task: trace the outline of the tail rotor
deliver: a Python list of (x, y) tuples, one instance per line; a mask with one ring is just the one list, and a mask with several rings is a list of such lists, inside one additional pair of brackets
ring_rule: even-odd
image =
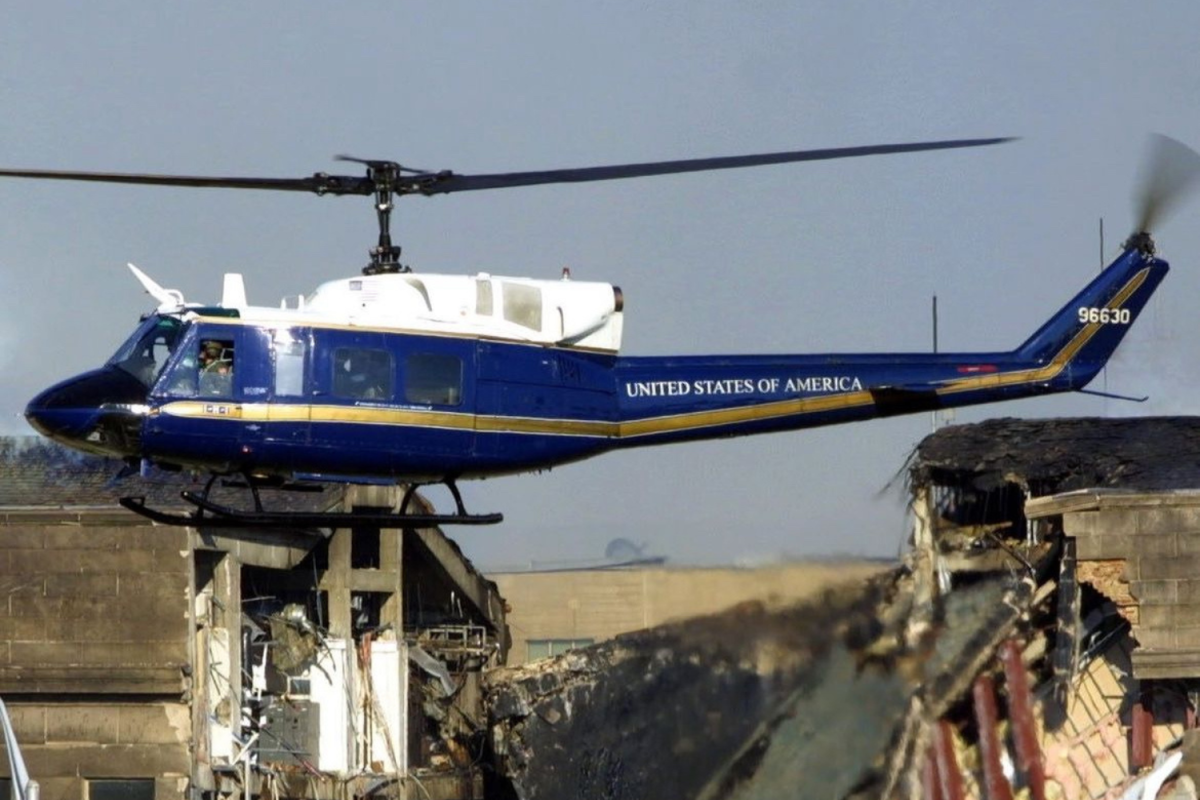
[(1150, 233), (1200, 185), (1200, 155), (1183, 143), (1161, 134), (1152, 134), (1148, 142), (1137, 190), (1134, 195), (1134, 216), (1137, 221), (1133, 232), (1125, 244), (1125, 249), (1137, 249), (1153, 255), (1154, 247)]

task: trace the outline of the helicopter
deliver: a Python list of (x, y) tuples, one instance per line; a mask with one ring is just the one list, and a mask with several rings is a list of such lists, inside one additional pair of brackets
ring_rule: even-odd
[[(265, 510), (258, 488), (311, 488), (315, 482), (383, 482), (408, 485), (398, 509), (372, 515), (381, 524), (491, 524), (503, 516), (466, 512), (456, 481), (541, 470), (620, 449), (797, 429), (1085, 389), (1115, 350), (1169, 270), (1148, 233), (1153, 217), (1183, 190), (1178, 168), (1165, 169), (1143, 199), (1141, 220), (1114, 260), (1016, 349), (995, 352), (778, 355), (622, 356), (624, 297), (618, 286), (600, 282), (499, 276), (418, 274), (403, 264), (389, 231), (394, 200), (404, 196), (628, 178), (828, 159), (995, 145), (1006, 137), (904, 143), (532, 172), (472, 175), (409, 169), (395, 162), (338, 157), (365, 166), (365, 176), (315, 175), (293, 179), (0, 169), (0, 177), (307, 192), (373, 197), (380, 235), (360, 276), (327, 281), (307, 296), (274, 307), (250, 305), (242, 275), (226, 273), (219, 303), (192, 303), (130, 264), (135, 277), (157, 303), (103, 366), (53, 385), (29, 401), (25, 417), (39, 433), (81, 451), (124, 459), (129, 472), (160, 468), (209, 474), (203, 491), (182, 493), (196, 509), (182, 515), (148, 507), (142, 497), (121, 498), (123, 506), (164, 524), (220, 526), (336, 526), (343, 515)], [(454, 513), (409, 514), (409, 501), (418, 485), (448, 486), (456, 504)], [(254, 510), (218, 504), (208, 494), (218, 477), (253, 491)], [(1187, 147), (1162, 136), (1173, 150)]]

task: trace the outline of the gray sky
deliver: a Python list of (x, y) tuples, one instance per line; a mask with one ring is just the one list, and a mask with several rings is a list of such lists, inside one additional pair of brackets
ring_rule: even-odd
[[(653, 3), (290, 3), (262, 1), (183, 4), (40, 2), (0, 10), (0, 164), (12, 167), (288, 177), (350, 171), (330, 158), (340, 152), (465, 173), (500, 172), (943, 138), (1018, 135), (1024, 139), (1001, 147), (626, 181), (406, 199), (393, 226), (415, 270), (555, 277), (568, 264), (576, 278), (615, 282), (625, 290), (627, 354), (919, 351), (930, 345), (930, 295), (939, 294), (943, 351), (1014, 347), (1097, 271), (1099, 219), (1104, 216), (1110, 258), (1131, 224), (1130, 195), (1147, 132), (1156, 130), (1200, 146), (1200, 5), (1193, 1), (967, 4), (956, 2), (720, 3), (690, 0)], [(359, 270), (376, 235), (373, 211), (363, 198), (0, 181), (0, 433), (29, 433), (20, 410), (40, 387), (102, 363), (152, 303), (123, 267), (128, 260), (197, 302), (218, 300), (222, 272), (243, 271), (252, 302), (271, 304)], [(715, 563), (790, 555), (896, 554), (904, 538), (903, 489), (886, 487), (930, 425), (928, 414), (831, 428), (613, 454), (539, 475), (505, 478), (463, 487), (472, 510), (505, 512), (502, 527), (452, 531), (468, 555), (484, 566), (600, 556), (608, 540), (623, 535), (679, 562)], [(1156, 231), (1161, 252), (1176, 268), (1096, 389), (1154, 395), (1142, 407), (1076, 396), (960, 410), (957, 418), (1193, 412), (1200, 206), (1197, 201)]]

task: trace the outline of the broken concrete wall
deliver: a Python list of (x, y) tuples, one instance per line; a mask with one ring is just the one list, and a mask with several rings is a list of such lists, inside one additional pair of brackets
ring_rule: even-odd
[[(1200, 485), (1200, 421), (1174, 419), (999, 421), (943, 430), (921, 443), (911, 468), (917, 532), (909, 565), (883, 580), (829, 594), (822, 603), (786, 608), (749, 607), (640, 632), (551, 660), (495, 673), (489, 681), (496, 764), (520, 798), (579, 796), (612, 798), (937, 797), (1115, 797), (1139, 780), (1132, 773), (1194, 722), (1195, 686), (1164, 681), (1134, 681), (1129, 673), (1129, 628), (1111, 607), (1126, 598), (1105, 582), (1115, 580), (1108, 555), (1063, 532), (1063, 521), (1026, 513), (1029, 498), (1088, 487), (1135, 487), (1150, 493)], [(1132, 587), (1150, 566), (1163, 581), (1130, 593), (1144, 626), (1147, 596), (1171, 597), (1172, 609), (1154, 611), (1177, 631), (1190, 624), (1190, 560), (1190, 528), (1173, 522), (1149, 544), (1150, 521), (1139, 539), (1120, 532), (1104, 541), (1122, 546), (1122, 574)]]
[[(1080, 667), (1067, 701), (1063, 723), (1055, 730), (1042, 729), (1042, 748), (1045, 755), (1048, 796), (1066, 798), (1100, 798), (1109, 796), (1128, 784), (1136, 769), (1131, 769), (1128, 732), (1131, 727), (1134, 701), (1141, 693), (1140, 683), (1132, 675), (1131, 652), (1135, 644), (1125, 633), (1086, 660)], [(1153, 745), (1156, 753), (1170, 745), (1184, 733), (1183, 716), (1164, 713), (1153, 729)], [(1057, 702), (1046, 692), (1039, 699), (1042, 719), (1058, 710), (1046, 707)], [(1169, 697), (1164, 693), (1155, 704), (1164, 712)]]
[[(244, 790), (247, 759), (257, 762), (250, 788), (278, 795), (329, 799), (367, 793), (462, 800), (483, 794), (477, 742), (484, 722), (478, 672), (503, 658), (508, 640), (503, 599), (440, 531), (351, 526), (331, 533), (308, 530), (195, 529), (157, 526), (116, 507), (115, 496), (146, 493), (149, 505), (170, 509), (178, 504), (180, 488), (202, 489), (185, 473), (112, 480), (122, 464), (73, 454), (38, 439), (22, 445), (0, 437), (0, 665), (0, 691), (13, 715), (30, 770), (46, 797), (85, 797), (91, 779), (142, 779), (131, 791), (151, 789), (158, 799)], [(268, 507), (295, 510), (345, 510), (348, 526), (355, 508), (396, 508), (401, 486), (337, 487), (313, 493), (261, 491)], [(296, 609), (313, 656), (270, 673), (267, 653), (276, 644), (270, 621)], [(214, 485), (217, 502), (244, 505), (236, 486)], [(435, 677), (408, 657), (416, 651), (438, 666)]]

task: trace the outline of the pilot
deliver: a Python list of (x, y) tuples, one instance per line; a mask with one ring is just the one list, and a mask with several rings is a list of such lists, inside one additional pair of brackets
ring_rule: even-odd
[(210, 341), (202, 342), (200, 356), (200, 367), (201, 371), (207, 371), (210, 367), (221, 359), (221, 354), (222, 348), (218, 342)]
[(202, 344), (199, 361), (200, 383), (200, 392), (204, 394), (223, 396), (228, 394), (232, 387), (232, 373), (233, 369), (232, 352), (223, 348), (220, 342), (214, 341), (207, 341)]

